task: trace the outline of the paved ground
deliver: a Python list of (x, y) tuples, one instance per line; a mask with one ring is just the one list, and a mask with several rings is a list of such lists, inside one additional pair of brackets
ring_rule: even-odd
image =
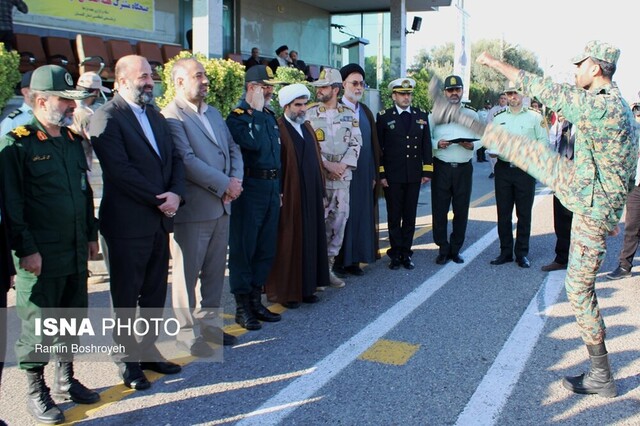
[[(607, 281), (605, 273), (615, 267), (621, 237), (609, 238), (609, 251), (597, 284), (599, 298), (608, 327), (608, 345), (620, 395), (614, 399), (573, 395), (560, 385), (563, 374), (577, 374), (588, 367), (587, 356), (563, 290), (563, 272), (543, 273), (539, 267), (553, 259), (552, 199), (545, 187), (538, 187), (530, 255), (532, 269), (524, 270), (513, 263), (495, 267), (488, 264), (498, 253), (493, 187), (487, 164), (475, 164), (474, 191), (463, 264), (435, 265), (436, 250), (430, 231), (430, 193), (427, 185), (421, 193), (414, 271), (389, 271), (386, 258), (366, 267), (366, 276), (349, 279), (346, 287), (319, 293), (322, 302), (288, 311), (276, 304), (271, 308), (283, 313), (283, 321), (249, 333), (234, 325), (231, 315), (226, 316), (227, 330), (239, 336), (239, 345), (224, 349), (224, 362), (211, 363), (182, 359), (183, 372), (174, 376), (149, 375), (154, 381), (150, 390), (135, 392), (122, 386), (113, 363), (80, 363), (76, 369), (83, 382), (101, 392), (102, 402), (91, 406), (62, 405), (68, 420), (93, 425), (283, 424), (290, 425), (640, 425), (640, 307), (640, 280), (637, 275), (620, 281)], [(33, 424), (25, 409), (25, 378), (15, 365), (7, 366), (0, 396), (0, 417), (12, 425)], [(108, 304), (108, 283), (90, 285), (92, 306)], [(225, 293), (225, 312), (233, 315), (234, 311), (227, 289)]]

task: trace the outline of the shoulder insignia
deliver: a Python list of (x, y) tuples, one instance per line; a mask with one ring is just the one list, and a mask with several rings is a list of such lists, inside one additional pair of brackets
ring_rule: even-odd
[(326, 112), (326, 107), (322, 106), (321, 106), (318, 108), (319, 112)]
[(15, 136), (19, 138), (24, 137), (30, 135), (31, 132), (24, 126), (20, 126), (18, 127), (17, 127), (11, 131)]
[(245, 110), (241, 108), (237, 108), (233, 110), (233, 114), (234, 113), (238, 115), (244, 114)]
[(343, 113), (345, 109), (342, 105), (338, 105), (338, 109), (337, 107), (339, 113)]
[(307, 109), (313, 108), (319, 105), (319, 103), (318, 102), (315, 102), (307, 104)]
[(46, 133), (40, 130), (38, 130), (36, 134), (39, 140), (41, 141), (45, 141), (49, 138), (48, 137)]
[(315, 135), (318, 142), (322, 142), (325, 141), (325, 132), (321, 129), (320, 128), (315, 130)]
[(504, 109), (498, 112), (494, 115), (494, 118), (499, 115), (505, 113), (507, 110), (507, 108)]
[(8, 118), (13, 119), (20, 115), (23, 111), (19, 109), (17, 109), (13, 111), (8, 115)]
[(464, 107), (473, 111), (478, 111), (475, 108), (470, 105), (466, 104), (464, 104)]

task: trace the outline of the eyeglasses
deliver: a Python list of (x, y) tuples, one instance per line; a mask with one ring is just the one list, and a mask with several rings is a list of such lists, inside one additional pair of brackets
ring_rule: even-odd
[(347, 82), (355, 87), (361, 87), (366, 88), (368, 87), (366, 83), (363, 81), (349, 81)]

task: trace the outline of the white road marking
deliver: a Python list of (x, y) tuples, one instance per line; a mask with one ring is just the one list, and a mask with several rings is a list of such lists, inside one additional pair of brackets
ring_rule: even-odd
[[(307, 399), (311, 397), (373, 344), (395, 327), (454, 277), (497, 239), (497, 230), (495, 226), (479, 240), (466, 250), (462, 254), (466, 260), (464, 264), (457, 264), (450, 262), (371, 323), (314, 366), (312, 372), (295, 380), (274, 396), (253, 411), (244, 415), (246, 417), (236, 424), (244, 426), (252, 425), (261, 426), (278, 424), (298, 407), (294, 402)], [(545, 195), (551, 192), (545, 188), (536, 196), (534, 206)]]
[(548, 311), (556, 302), (563, 286), (566, 271), (556, 271), (549, 274), (542, 286), (532, 300), (485, 376), (456, 422), (456, 426), (464, 426), (472, 424), (476, 426), (490, 426), (496, 423), (501, 410), (506, 402), (519, 378), (548, 318)]

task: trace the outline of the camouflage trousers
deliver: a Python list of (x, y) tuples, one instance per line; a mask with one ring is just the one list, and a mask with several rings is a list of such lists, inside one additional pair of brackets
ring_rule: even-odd
[(344, 238), (344, 233), (350, 210), (349, 201), (350, 203), (349, 187), (346, 188), (332, 189), (327, 188), (326, 191), (328, 200), (328, 204), (325, 210), (325, 223), (327, 242), (327, 251), (329, 257), (334, 257), (338, 255)]
[[(565, 285), (567, 296), (577, 320), (584, 343), (588, 345), (595, 345), (603, 342), (605, 337), (605, 325), (601, 315), (595, 291), (596, 274), (602, 264), (606, 249), (606, 237), (613, 227), (611, 223), (600, 219), (574, 213), (571, 232), (571, 241)], [(484, 135), (482, 141), (484, 146), (500, 153), (501, 156), (540, 181), (556, 192), (556, 196), (564, 205), (571, 192), (574, 173), (573, 163), (566, 158), (550, 150), (547, 144), (534, 141), (524, 137), (511, 135), (499, 129), (491, 128)]]

